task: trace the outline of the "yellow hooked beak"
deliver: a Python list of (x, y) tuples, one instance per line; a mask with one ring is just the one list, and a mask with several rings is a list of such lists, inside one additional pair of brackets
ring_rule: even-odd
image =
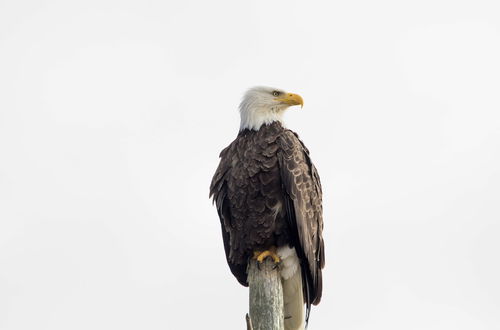
[(275, 99), (276, 100), (280, 102), (291, 106), (296, 105), (301, 105), (301, 109), (302, 108), (304, 103), (302, 98), (300, 95), (291, 93), (287, 93), (282, 96)]

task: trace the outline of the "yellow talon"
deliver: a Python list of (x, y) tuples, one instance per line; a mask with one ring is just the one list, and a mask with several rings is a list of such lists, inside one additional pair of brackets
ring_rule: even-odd
[(266, 250), (262, 252), (258, 251), (254, 251), (254, 259), (255, 259), (260, 263), (262, 263), (267, 257), (271, 257), (275, 263), (279, 263), (282, 261), (276, 253), (275, 249), (269, 249), (271, 250)]

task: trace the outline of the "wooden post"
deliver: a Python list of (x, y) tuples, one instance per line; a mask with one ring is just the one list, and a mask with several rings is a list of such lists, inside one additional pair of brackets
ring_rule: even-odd
[(276, 264), (269, 257), (262, 263), (257, 266), (257, 261), (252, 259), (249, 264), (248, 276), (249, 288), (249, 301), (250, 323), (253, 330), (284, 330), (283, 291), (281, 280)]

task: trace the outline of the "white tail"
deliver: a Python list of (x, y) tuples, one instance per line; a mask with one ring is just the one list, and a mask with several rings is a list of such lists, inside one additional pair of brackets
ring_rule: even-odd
[(294, 249), (287, 246), (278, 248), (278, 254), (282, 260), (282, 264), (280, 274), (282, 278), (283, 290), (284, 312), (284, 326), (285, 330), (300, 330), (304, 329), (304, 318), (305, 320), (302, 280), (299, 260)]

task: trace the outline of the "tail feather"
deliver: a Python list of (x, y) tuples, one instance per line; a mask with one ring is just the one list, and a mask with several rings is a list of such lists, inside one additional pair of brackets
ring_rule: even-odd
[(284, 322), (284, 326), (285, 330), (295, 330), (304, 329), (304, 301), (303, 294), (301, 272), (297, 270), (294, 275), (287, 280), (283, 280), (284, 315), (285, 319)]
[(281, 274), (283, 287), (284, 315), (285, 318), (284, 323), (285, 330), (303, 330), (305, 326), (304, 297), (302, 274), (300, 263), (294, 248), (286, 246), (278, 248), (278, 254), (282, 260)]

